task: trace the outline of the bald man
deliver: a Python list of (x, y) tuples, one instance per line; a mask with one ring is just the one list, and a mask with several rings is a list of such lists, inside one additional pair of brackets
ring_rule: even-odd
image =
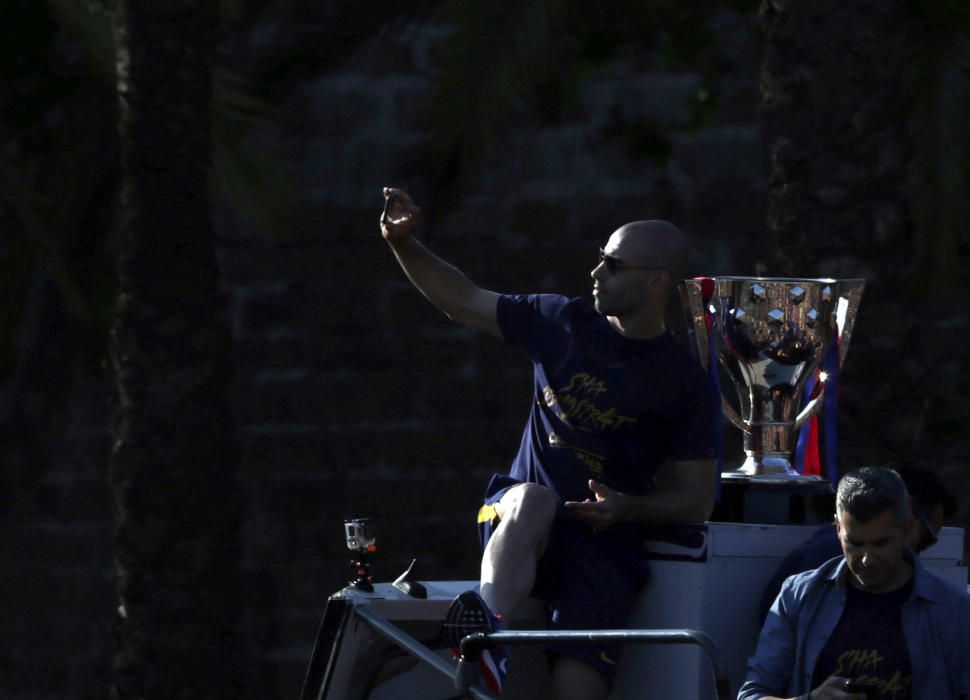
[[(406, 275), (420, 292), (451, 319), (499, 337), (525, 351), (533, 362), (535, 400), (510, 472), (492, 476), (477, 518), (483, 546), (480, 592), (469, 592), (456, 599), (445, 625), (453, 646), (481, 620), (485, 629), (500, 629), (510, 622), (518, 605), (532, 594), (547, 603), (550, 629), (624, 628), (647, 571), (640, 551), (645, 525), (704, 520), (709, 517), (715, 499), (714, 423), (719, 400), (707, 375), (664, 326), (666, 300), (685, 268), (686, 240), (680, 229), (665, 221), (637, 221), (622, 226), (609, 237), (591, 274), (593, 303), (552, 294), (504, 295), (479, 287), (457, 269), (437, 257), (411, 235), (421, 211), (404, 191), (385, 187), (386, 206), (380, 229)], [(591, 645), (550, 647), (555, 696), (561, 700), (606, 698), (613, 680), (619, 648)], [(500, 692), (506, 670), (504, 649), (497, 649), (483, 659), (484, 678), (493, 692)]]

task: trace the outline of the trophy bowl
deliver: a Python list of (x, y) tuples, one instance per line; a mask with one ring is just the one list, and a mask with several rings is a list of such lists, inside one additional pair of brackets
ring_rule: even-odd
[[(862, 279), (827, 279), (717, 276), (685, 279), (680, 287), (689, 333), (703, 365), (713, 373), (718, 363), (737, 391), (738, 410), (721, 393), (723, 415), (743, 432), (746, 460), (737, 470), (723, 473), (726, 478), (804, 478), (792, 465), (798, 428), (820, 410), (827, 380), (822, 361), (834, 362), (836, 370), (845, 358), (865, 283)], [(803, 395), (807, 381), (818, 378), (819, 391), (807, 401)]]

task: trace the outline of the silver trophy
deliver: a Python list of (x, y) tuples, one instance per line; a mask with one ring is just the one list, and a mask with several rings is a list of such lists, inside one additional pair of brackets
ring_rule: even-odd
[(684, 280), (681, 288), (689, 330), (705, 368), (710, 369), (711, 358), (715, 356), (737, 390), (739, 407), (737, 411), (721, 392), (723, 415), (743, 432), (746, 460), (737, 471), (723, 473), (726, 478), (802, 478), (791, 463), (800, 426), (821, 409), (826, 376), (823, 371), (819, 377), (821, 389), (810, 401), (803, 401), (804, 386), (816, 372), (834, 342), (838, 342), (838, 362), (840, 367), (847, 352), (865, 282), (861, 279), (814, 279), (723, 276)]

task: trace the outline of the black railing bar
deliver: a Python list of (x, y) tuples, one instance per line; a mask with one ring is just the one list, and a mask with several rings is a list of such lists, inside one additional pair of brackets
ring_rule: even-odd
[[(428, 647), (365, 606), (354, 606), (354, 613), (378, 632), (394, 643), (403, 650), (447, 677), (452, 682), (456, 682), (456, 675), (455, 668), (439, 656), (430, 651)], [(476, 687), (472, 686), (461, 690), (479, 700), (495, 700), (494, 696)]]
[(694, 644), (702, 648), (711, 663), (715, 686), (715, 692), (719, 700), (727, 700), (730, 696), (729, 679), (726, 665), (714, 640), (704, 631), (684, 629), (625, 630), (613, 630), (509, 631), (471, 634), (462, 639), (460, 649), (463, 660), (475, 662), (482, 650), (501, 644), (512, 646), (553, 642), (570, 644), (589, 643), (607, 643), (676, 644)]

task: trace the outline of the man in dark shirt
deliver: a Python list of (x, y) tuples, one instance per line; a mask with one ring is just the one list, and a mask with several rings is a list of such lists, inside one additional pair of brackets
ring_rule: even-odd
[[(576, 629), (623, 627), (647, 572), (639, 550), (645, 524), (706, 520), (712, 509), (715, 495), (714, 422), (719, 403), (710, 378), (664, 327), (664, 308), (673, 283), (682, 275), (687, 248), (683, 234), (667, 221), (639, 221), (625, 225), (612, 234), (592, 271), (594, 304), (557, 295), (504, 295), (478, 287), (457, 269), (437, 257), (410, 235), (419, 211), (405, 192), (387, 188), (388, 212), (381, 222), (382, 233), (411, 283), (450, 318), (503, 339), (526, 352), (534, 367), (535, 401), (510, 473), (495, 475), (488, 486), (478, 521), (484, 547), (480, 593), (460, 596), (457, 609), (471, 608), (493, 626), (508, 624), (518, 605), (533, 593), (547, 603), (551, 628)], [(554, 689), (558, 698), (596, 699), (606, 697), (612, 680), (617, 650), (591, 645), (552, 647)], [(500, 659), (486, 666), (486, 682), (498, 692), (504, 675)]]
[[(885, 465), (900, 474), (911, 498), (915, 522), (907, 537), (906, 544), (914, 553), (918, 554), (935, 543), (945, 520), (956, 512), (958, 504), (956, 500), (936, 473), (911, 461), (898, 461)], [(819, 527), (809, 538), (785, 557), (767, 586), (762, 598), (760, 619), (764, 620), (783, 583), (789, 576), (814, 569), (833, 557), (842, 556), (842, 551), (835, 524), (828, 523)]]
[(970, 595), (924, 570), (905, 542), (915, 524), (905, 486), (895, 470), (875, 466), (845, 475), (839, 483), (836, 499), (836, 526), (844, 556), (830, 560), (817, 569), (787, 578), (763, 625), (756, 653), (749, 662), (747, 678), (738, 695), (738, 700), (777, 700), (784, 698), (820, 700), (916, 700), (924, 698), (959, 700), (970, 698)]

